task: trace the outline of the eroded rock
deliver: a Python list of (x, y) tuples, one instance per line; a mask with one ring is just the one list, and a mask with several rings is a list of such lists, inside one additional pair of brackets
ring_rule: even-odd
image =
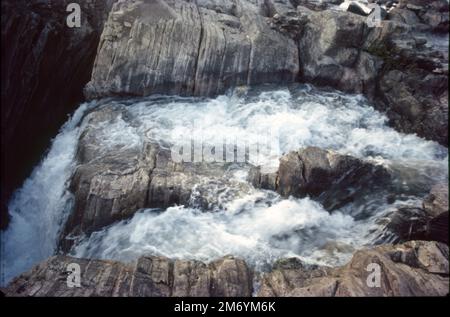
[[(176, 260), (155, 256), (141, 257), (133, 264), (125, 264), (115, 261), (79, 259), (66, 256), (54, 256), (16, 278), (3, 290), (7, 296), (26, 296), (69, 297), (77, 296), (132, 297), (189, 297), (193, 296), (198, 297), (212, 296), (219, 297), (249, 297), (252, 293), (252, 273), (243, 260), (229, 256), (217, 260), (208, 265), (198, 261)], [(79, 264), (81, 287), (68, 287), (67, 281), (68, 275), (68, 266), (72, 263)]]
[(263, 4), (242, 0), (235, 2), (226, 1), (220, 5), (215, 1), (190, 2), (186, 1), (152, 1), (144, 0), (135, 2), (119, 2), (113, 8), (104, 30), (90, 83), (86, 87), (87, 97), (94, 98), (118, 94), (139, 95), (147, 95), (155, 93), (210, 96), (218, 94), (233, 86), (271, 82), (294, 82), (298, 74), (299, 65), (297, 48), (293, 40), (271, 29), (263, 17), (268, 8)]

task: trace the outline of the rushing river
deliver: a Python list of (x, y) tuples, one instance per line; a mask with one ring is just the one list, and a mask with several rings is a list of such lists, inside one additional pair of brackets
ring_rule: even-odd
[[(58, 235), (72, 206), (72, 195), (68, 190), (69, 181), (76, 165), (74, 160), (78, 137), (83, 129), (83, 114), (101, 104), (126, 104), (128, 120), (119, 117), (107, 127), (103, 127), (102, 144), (106, 147), (140, 147), (149, 137), (162, 144), (175, 144), (192, 130), (193, 124), (202, 128), (204, 141), (212, 143), (228, 138), (244, 140), (251, 145), (267, 134), (273, 149), (254, 162), (272, 168), (276, 167), (281, 154), (307, 146), (316, 146), (354, 156), (386, 167), (393, 176), (394, 199), (387, 199), (389, 191), (376, 191), (330, 213), (312, 199), (282, 198), (270, 191), (254, 189), (242, 196), (232, 199), (225, 199), (220, 209), (209, 212), (183, 206), (176, 206), (163, 210), (140, 210), (131, 218), (114, 224), (82, 240), (71, 250), (71, 256), (114, 259), (128, 262), (143, 254), (162, 255), (173, 258), (186, 258), (207, 261), (229, 254), (242, 257), (261, 270), (278, 258), (294, 256), (308, 262), (329, 265), (340, 265), (347, 261), (356, 248), (376, 243), (383, 229), (383, 217), (401, 205), (418, 205), (434, 183), (448, 180), (448, 150), (436, 143), (400, 133), (387, 126), (387, 118), (372, 108), (363, 96), (320, 90), (308, 85), (298, 85), (290, 87), (259, 87), (248, 91), (241, 89), (213, 99), (170, 97), (159, 96), (139, 99), (99, 101), (81, 105), (55, 138), (47, 155), (25, 183), (14, 195), (9, 205), (11, 220), (8, 230), (2, 233), (2, 284), (56, 252)], [(236, 167), (232, 176), (239, 182), (245, 182), (247, 170)]]

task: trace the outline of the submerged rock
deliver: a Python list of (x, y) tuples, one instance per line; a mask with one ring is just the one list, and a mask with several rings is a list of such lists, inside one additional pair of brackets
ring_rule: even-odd
[(424, 199), (423, 203), (423, 207), (425, 211), (430, 218), (427, 223), (426, 230), (428, 239), (444, 242), (448, 244), (449, 240), (449, 230), (448, 232), (449, 220), (448, 193), (449, 193), (448, 184), (441, 183), (434, 186), (431, 191), (429, 195)]
[[(352, 260), (345, 266), (336, 268), (320, 267), (313, 269), (304, 269), (300, 267), (277, 267), (262, 277), (258, 296), (444, 296), (449, 294), (449, 277), (448, 246), (437, 242), (411, 241), (401, 245), (384, 245), (358, 251), (354, 254)], [(374, 267), (379, 268), (380, 275), (379, 279), (373, 277), (375, 271)]]
[[(149, 256), (140, 257), (134, 264), (125, 264), (115, 261), (79, 259), (66, 256), (54, 256), (36, 266), (29, 271), (14, 279), (3, 291), (7, 296), (25, 296), (68, 297), (79, 296), (86, 297), (91, 296), (118, 297), (190, 297), (194, 296), (199, 297), (211, 296), (220, 297), (249, 297), (252, 293), (252, 273), (243, 260), (228, 256), (214, 261), (209, 264), (191, 260), (171, 260), (165, 257)], [(69, 277), (68, 266), (74, 263), (80, 265), (80, 287), (69, 287), (67, 281)]]
[(104, 23), (114, 0), (80, 1), (81, 17), (81, 27), (69, 28), (66, 24), (66, 19), (69, 14), (66, 10), (68, 4), (75, 1), (65, 0), (50, 1), (46, 0), (6, 0), (1, 2), (1, 70), (1, 129), (2, 163), (0, 228), (5, 229), (8, 223), (7, 204), (10, 196), (31, 172), (34, 165), (38, 163), (50, 141), (67, 118), (68, 114), (72, 112), (83, 99), (83, 87), (89, 81)]
[(389, 177), (388, 173), (383, 167), (364, 162), (356, 158), (315, 147), (309, 147), (295, 152), (290, 152), (281, 158), (277, 173), (261, 173), (261, 167), (254, 167), (249, 174), (249, 180), (255, 187), (274, 190), (284, 197), (292, 196), (303, 197), (307, 195), (318, 198), (323, 204), (326, 209), (331, 210), (338, 208), (351, 201), (364, 190), (382, 185)]
[(190, 2), (186, 1), (145, 1), (115, 3), (104, 29), (91, 80), (86, 89), (87, 96), (94, 98), (116, 94), (147, 95), (155, 93), (208, 96), (223, 93), (226, 89), (235, 86), (268, 82), (295, 82), (299, 69), (298, 50), (293, 40), (271, 29), (264, 18), (267, 7), (262, 4), (253, 4), (252, 1), (242, 0), (234, 2), (226, 1), (220, 5), (213, 1)]

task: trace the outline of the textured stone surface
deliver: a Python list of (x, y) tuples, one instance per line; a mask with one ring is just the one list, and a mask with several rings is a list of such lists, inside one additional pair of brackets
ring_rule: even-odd
[(226, 1), (220, 5), (213, 1), (190, 2), (186, 1), (154, 1), (144, 0), (133, 2), (127, 1), (116, 3), (106, 24), (102, 37), (91, 80), (86, 89), (86, 94), (91, 98), (120, 94), (145, 95), (156, 93), (191, 95), (213, 95), (224, 92), (229, 87), (247, 84), (256, 84), (266, 82), (293, 82), (298, 74), (298, 51), (294, 41), (269, 28), (263, 17), (266, 6), (262, 3), (243, 0), (234, 2)]
[[(29, 271), (14, 279), (3, 291), (8, 296), (29, 296), (70, 297), (76, 296), (133, 297), (190, 297), (194, 296), (199, 297), (213, 296), (220, 297), (249, 297), (252, 293), (252, 273), (243, 260), (228, 256), (217, 260), (208, 265), (198, 261), (172, 260), (162, 257), (151, 256), (139, 258), (135, 263), (128, 264), (112, 261), (79, 259), (66, 256), (54, 256), (36, 266)], [(69, 288), (67, 284), (68, 273), (67, 268), (70, 263), (76, 263), (80, 265), (80, 275), (81, 287)]]
[[(258, 296), (446, 296), (449, 291), (449, 279), (448, 246), (437, 242), (411, 241), (400, 245), (384, 245), (358, 251), (354, 254), (352, 259), (347, 265), (337, 268), (318, 267), (314, 268), (276, 268), (272, 272), (265, 274), (261, 280), (261, 286), (258, 292)], [(379, 265), (381, 269), (380, 287), (369, 287), (366, 282), (373, 270), (367, 270), (368, 264), (375, 263)]]
[(402, 207), (397, 210), (388, 216), (389, 220), (384, 231), (379, 238), (379, 242), (404, 242), (410, 240), (427, 240), (443, 242), (448, 244), (448, 184), (439, 183), (434, 186), (428, 196), (424, 198), (422, 208), (409, 206)]
[[(335, 268), (306, 265), (295, 259), (281, 259), (274, 264), (272, 271), (257, 277), (243, 260), (229, 256), (219, 259), (208, 264), (190, 260), (170, 260), (164, 257), (150, 256), (143, 256), (134, 263), (126, 264), (113, 261), (80, 259), (64, 256), (54, 256), (11, 281), (2, 291), (8, 296), (108, 296), (216, 296), (221, 297), (252, 296), (254, 279), (258, 279), (258, 290), (255, 296), (446, 296), (449, 290), (449, 279), (448, 246), (438, 242), (412, 241), (399, 245), (385, 245), (358, 250), (348, 264)], [(68, 288), (67, 283), (67, 266), (71, 263), (78, 263), (81, 269), (81, 287)], [(380, 287), (368, 287), (367, 280), (373, 271), (367, 269), (369, 264), (380, 265)]]
[(351, 201), (357, 195), (361, 195), (362, 190), (370, 188), (374, 185), (381, 186), (385, 181), (389, 179), (389, 175), (384, 168), (367, 163), (350, 156), (341, 155), (332, 151), (322, 149), (315, 147), (307, 147), (307, 148), (294, 152), (289, 153), (280, 158), (279, 170), (275, 173), (262, 173), (260, 167), (253, 167), (249, 174), (249, 181), (255, 186), (259, 188), (269, 189), (277, 191), (282, 196), (286, 197), (291, 195), (299, 197), (303, 197), (307, 195), (314, 197), (319, 197), (325, 208), (332, 210), (341, 206), (346, 203)]

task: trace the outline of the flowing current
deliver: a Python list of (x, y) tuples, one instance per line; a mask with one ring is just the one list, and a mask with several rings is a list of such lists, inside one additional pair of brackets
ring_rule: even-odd
[[(56, 252), (58, 235), (72, 207), (73, 196), (68, 190), (69, 181), (76, 165), (74, 158), (78, 139), (83, 129), (83, 115), (95, 107), (126, 106), (127, 120), (119, 116), (107, 126), (102, 127), (100, 139), (103, 147), (126, 148), (141, 147), (149, 138), (162, 144), (176, 144), (185, 136), (190, 134), (193, 126), (201, 127), (203, 140), (212, 143), (226, 139), (244, 140), (251, 145), (267, 135), (272, 148), (252, 163), (274, 168), (282, 154), (308, 146), (315, 146), (351, 155), (386, 167), (394, 177), (395, 199), (388, 201), (389, 192), (375, 192), (330, 213), (311, 198), (282, 198), (272, 191), (253, 189), (237, 197), (226, 198), (220, 208), (209, 211), (177, 205), (166, 210), (153, 209), (139, 210), (132, 218), (118, 222), (81, 240), (71, 251), (71, 256), (112, 259), (129, 262), (144, 254), (209, 261), (228, 254), (242, 257), (259, 270), (281, 257), (298, 257), (307, 262), (328, 265), (343, 265), (355, 250), (363, 246), (376, 243), (383, 229), (384, 217), (401, 205), (418, 205), (436, 181), (448, 181), (448, 150), (437, 143), (397, 132), (388, 126), (386, 117), (372, 108), (362, 96), (315, 89), (307, 84), (290, 87), (260, 87), (248, 90), (241, 89), (213, 99), (188, 98), (159, 96), (137, 99), (100, 101), (82, 105), (56, 136), (47, 155), (25, 183), (14, 195), (9, 205), (9, 211), (12, 217), (8, 230), (2, 233), (2, 284)], [(247, 169), (236, 166), (231, 176), (237, 182), (246, 182)], [(220, 194), (211, 187), (213, 195)]]

